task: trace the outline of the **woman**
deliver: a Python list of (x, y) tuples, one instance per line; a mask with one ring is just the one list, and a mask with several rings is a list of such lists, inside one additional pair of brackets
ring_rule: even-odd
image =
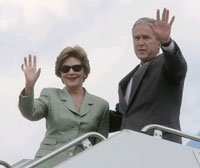
[[(19, 108), (23, 116), (28, 119), (33, 121), (45, 118), (46, 120), (46, 133), (38, 151), (37, 152), (35, 158), (39, 158), (44, 156), (77, 137), (85, 133), (93, 131), (100, 133), (106, 137), (108, 136), (109, 122), (109, 104), (104, 100), (96, 96), (89, 94), (83, 86), (83, 81), (87, 78), (90, 71), (89, 61), (85, 52), (81, 47), (77, 46), (73, 47), (68, 47), (64, 49), (57, 58), (55, 68), (55, 73), (62, 81), (65, 86), (63, 89), (53, 88), (46, 88), (42, 90), (39, 98), (34, 99), (34, 86), (40, 74), (40, 68), (37, 72), (36, 63), (36, 57), (34, 56), (32, 62), (32, 57), (30, 54), (28, 59), (24, 57), (24, 63), (21, 67), (22, 71), (24, 72), (26, 81), (25, 88), (21, 93), (19, 99)], [(84, 150), (81, 145), (77, 145), (55, 157), (46, 163), (50, 167)], [(47, 168), (47, 165), (43, 166)]]

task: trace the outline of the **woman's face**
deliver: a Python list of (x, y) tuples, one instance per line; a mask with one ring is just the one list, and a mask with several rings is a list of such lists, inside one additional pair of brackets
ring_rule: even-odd
[(81, 63), (80, 60), (77, 59), (73, 57), (68, 57), (63, 63), (61, 67), (61, 78), (63, 82), (67, 87), (69, 89), (77, 89), (82, 88), (82, 86), (84, 79), (85, 74)]

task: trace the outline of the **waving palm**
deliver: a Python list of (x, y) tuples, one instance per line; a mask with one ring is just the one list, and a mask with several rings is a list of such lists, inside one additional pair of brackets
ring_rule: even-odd
[(156, 25), (157, 26), (154, 26), (150, 24), (149, 25), (152, 29), (154, 33), (154, 34), (160, 43), (162, 44), (166, 43), (170, 41), (171, 27), (175, 19), (175, 17), (174, 15), (168, 24), (169, 18), (169, 10), (165, 8), (164, 7), (162, 15), (162, 19), (160, 19), (160, 10), (157, 10)]
[(25, 90), (25, 94), (28, 95), (32, 92), (35, 84), (40, 74), (41, 70), (40, 67), (37, 72), (36, 63), (36, 56), (33, 56), (33, 62), (32, 61), (32, 57), (30, 54), (29, 56), (28, 61), (27, 63), (27, 59), (25, 56), (24, 60), (24, 64), (21, 65), (21, 68), (24, 73), (26, 82)]

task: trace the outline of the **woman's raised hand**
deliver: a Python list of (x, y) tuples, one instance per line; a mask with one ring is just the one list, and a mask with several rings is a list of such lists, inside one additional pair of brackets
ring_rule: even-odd
[(34, 86), (36, 82), (39, 77), (41, 70), (41, 69), (40, 67), (37, 71), (36, 62), (36, 56), (33, 56), (33, 61), (32, 62), (32, 57), (30, 54), (28, 57), (28, 60), (25, 56), (24, 60), (24, 64), (21, 65), (21, 68), (24, 73), (26, 82), (25, 87), (25, 95), (27, 96), (31, 94), (33, 92)]

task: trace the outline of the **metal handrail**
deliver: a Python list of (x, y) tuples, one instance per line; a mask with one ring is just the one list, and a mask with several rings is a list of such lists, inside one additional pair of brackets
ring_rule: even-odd
[(11, 167), (7, 162), (0, 160), (0, 165), (2, 165), (6, 167), (7, 168), (11, 168)]
[(173, 134), (186, 138), (200, 142), (200, 137), (190, 134), (185, 132), (170, 128), (165, 126), (155, 124), (152, 124), (144, 126), (141, 130), (143, 132), (147, 132), (147, 131), (152, 129), (157, 130), (163, 131)]
[(94, 132), (90, 132), (88, 133), (87, 133), (77, 138), (61, 147), (52, 152), (45, 156), (37, 160), (36, 160), (29, 164), (24, 167), (25, 168), (34, 168), (34, 167), (39, 165), (48, 160), (64, 151), (73, 146), (90, 137), (94, 137), (97, 138), (102, 141), (103, 140), (107, 139), (102, 135), (98, 133)]

